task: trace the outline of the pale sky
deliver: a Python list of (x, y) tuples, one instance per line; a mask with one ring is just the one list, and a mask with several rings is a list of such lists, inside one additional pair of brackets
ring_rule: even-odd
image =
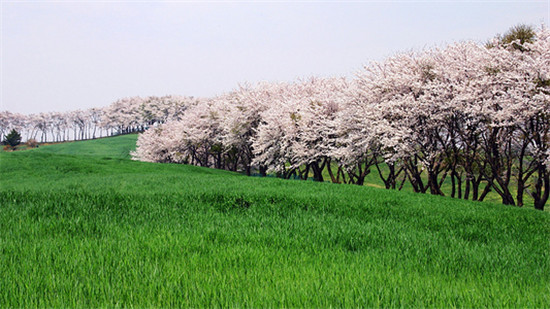
[(189, 1), (1, 1), (1, 80), (0, 109), (29, 114), (50, 111), (64, 111), (106, 106), (122, 97), (174, 94), (193, 96), (214, 96), (234, 89), (239, 83), (263, 81), (289, 81), (310, 76), (352, 76), (370, 61), (383, 59), (396, 53), (447, 44), (455, 41), (472, 40), (483, 42), (515, 25), (522, 23), (538, 27), (549, 22), (550, 1), (255, 1), (205, 2)]

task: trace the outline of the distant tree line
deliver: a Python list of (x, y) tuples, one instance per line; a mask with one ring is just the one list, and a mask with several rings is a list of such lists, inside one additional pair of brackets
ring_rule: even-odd
[(120, 99), (105, 108), (94, 108), (65, 112), (50, 112), (27, 115), (5, 111), (0, 112), (0, 139), (4, 140), (7, 134), (13, 129), (22, 134), (24, 140), (36, 140), (42, 142), (60, 142), (72, 140), (78, 140), (93, 139), (99, 137), (143, 131), (151, 126), (156, 126), (170, 120), (177, 120), (183, 113), (188, 105), (192, 105), (195, 100), (191, 97), (170, 95), (159, 97), (154, 96), (146, 97), (132, 97)]

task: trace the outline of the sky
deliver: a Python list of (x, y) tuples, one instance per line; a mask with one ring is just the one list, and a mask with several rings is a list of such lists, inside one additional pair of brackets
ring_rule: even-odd
[(471, 40), (482, 43), (518, 24), (526, 24), (539, 27), (550, 22), (550, 0), (532, 1), (204, 1), (18, 1), (0, 0), (0, 77), (0, 109), (26, 114), (54, 111), (66, 111), (106, 106), (123, 97), (174, 94), (199, 97), (218, 95), (236, 88), (239, 84), (263, 81), (290, 81), (311, 76), (352, 76), (370, 62), (382, 60), (399, 52), (416, 51), (460, 41)]

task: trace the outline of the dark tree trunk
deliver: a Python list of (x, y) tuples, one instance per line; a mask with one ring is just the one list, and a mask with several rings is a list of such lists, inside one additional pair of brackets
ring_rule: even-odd
[(451, 174), (451, 197), (454, 198), (456, 197), (456, 183), (454, 170)]
[(430, 193), (433, 195), (439, 195), (444, 196), (443, 192), (441, 191), (440, 186), (438, 180), (438, 172), (429, 169), (428, 174), (428, 185), (430, 189)]
[[(335, 176), (332, 170), (331, 161), (330, 157), (328, 160), (327, 158), (327, 170), (331, 179), (332, 183), (340, 183), (339, 176), (339, 170), (337, 171), (337, 175)], [(341, 167), (337, 168), (340, 169), (340, 168)]]
[(490, 184), (492, 183), (487, 183), (487, 184), (484, 189), (481, 195), (478, 199), (477, 196), (478, 190), (477, 188), (479, 187), (476, 187), (476, 191), (475, 193), (476, 195), (476, 199), (473, 200), (481, 201), (480, 202), (484, 200), (487, 195), (491, 190), (492, 185)]
[(306, 165), (303, 170), (299, 169), (298, 168), (299, 174), (299, 178), (302, 180), (307, 180), (309, 176), (310, 164), (306, 164)]
[(263, 165), (260, 165), (259, 168), (260, 175), (263, 177), (266, 177), (267, 175), (267, 167)]
[(378, 172), (380, 178), (384, 183), (386, 189), (396, 189), (397, 183), (397, 179), (402, 171), (403, 171), (403, 167), (399, 168), (396, 172), (396, 168), (395, 163), (386, 163), (387, 166), (389, 171), (387, 177), (384, 177), (384, 176), (380, 167), (379, 162), (375, 161), (374, 163)]
[(540, 210), (544, 210), (544, 207), (549, 198), (550, 192), (550, 173), (546, 169), (546, 168), (543, 164), (539, 164), (537, 172), (538, 172), (538, 176), (537, 180), (535, 184), (535, 191), (532, 195), (534, 199), (534, 205), (535, 209)]
[(322, 173), (322, 172), (327, 161), (325, 158), (320, 166), (318, 161), (316, 161), (310, 164), (313, 171), (313, 179), (314, 181), (323, 182), (324, 180)]

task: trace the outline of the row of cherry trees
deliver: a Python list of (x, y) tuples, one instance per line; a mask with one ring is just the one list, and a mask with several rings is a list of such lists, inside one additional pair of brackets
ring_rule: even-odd
[(79, 110), (67, 112), (54, 112), (26, 115), (5, 111), (0, 113), (0, 139), (4, 139), (5, 135), (13, 129), (21, 133), (25, 140), (33, 139), (42, 142), (93, 139), (98, 137), (142, 131), (148, 127), (179, 119), (188, 105), (194, 104), (194, 99), (190, 97), (174, 96), (167, 96), (159, 97), (152, 96), (148, 97), (133, 97), (121, 99), (104, 108), (92, 108), (85, 110)]
[(263, 83), (253, 86), (245, 86), (217, 97), (197, 99), (175, 120), (150, 129), (139, 136), (134, 158), (145, 161), (183, 163), (263, 174), (274, 172), (281, 176), (324, 181), (327, 176), (335, 183), (350, 183), (362, 185), (370, 172), (377, 173), (387, 188), (398, 189), (408, 182), (416, 192), (444, 195), (442, 188), (443, 182), (450, 182), (451, 197), (482, 201), (491, 190), (500, 195), (504, 204), (523, 206), (526, 193), (533, 197), (535, 209), (543, 209), (550, 191), (550, 31), (543, 29), (537, 32), (534, 40), (505, 42), (495, 40), (485, 46), (470, 42), (457, 43), (444, 48), (427, 50), (419, 53), (405, 53), (368, 65), (351, 80), (343, 78), (312, 78), (291, 83)]

